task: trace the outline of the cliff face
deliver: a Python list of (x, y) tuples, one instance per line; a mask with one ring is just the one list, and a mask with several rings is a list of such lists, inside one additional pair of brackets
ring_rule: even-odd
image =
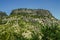
[[(15, 15), (16, 14), (16, 15), (21, 13), (21, 14), (23, 13), (28, 15), (28, 14), (32, 14), (33, 15), (33, 14), (38, 16), (52, 16), (52, 14), (48, 10), (43, 10), (43, 9), (16, 9), (12, 11), (12, 13), (10, 13)], [(27, 13), (29, 13), (27, 14)]]

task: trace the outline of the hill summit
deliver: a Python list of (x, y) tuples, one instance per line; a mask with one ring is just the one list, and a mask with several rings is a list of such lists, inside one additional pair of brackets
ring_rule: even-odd
[(19, 8), (21, 9), (16, 9), (11, 12), (11, 16), (12, 14), (16, 15), (21, 14), (23, 13), (28, 15), (28, 14), (40, 16), (52, 16), (52, 15), (48, 10), (40, 9), (31, 9), (23, 8)]

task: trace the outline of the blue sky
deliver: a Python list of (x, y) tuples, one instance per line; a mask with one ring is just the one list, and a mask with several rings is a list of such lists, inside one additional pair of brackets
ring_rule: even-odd
[(36, 8), (49, 10), (53, 15), (54, 16), (58, 19), (60, 19), (60, 0), (0, 0), (0, 11), (6, 12), (9, 16), (10, 12), (14, 9), (21, 8), (34, 8), (32, 9)]

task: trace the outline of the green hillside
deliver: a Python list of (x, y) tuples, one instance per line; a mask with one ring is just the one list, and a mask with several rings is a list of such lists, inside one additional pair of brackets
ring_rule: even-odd
[[(55, 18), (50, 12), (50, 11), (42, 9), (31, 9), (23, 8), (19, 8), (21, 9), (16, 9), (12, 10), (12, 11), (9, 16), (6, 16), (0, 19), (1, 20), (0, 25), (0, 40), (60, 40), (60, 25), (58, 24), (60, 24), (58, 19)], [(1, 12), (1, 14), (2, 14), (2, 13)]]

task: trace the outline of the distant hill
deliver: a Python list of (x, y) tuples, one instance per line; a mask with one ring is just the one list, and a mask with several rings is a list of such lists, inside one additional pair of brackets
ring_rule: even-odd
[(0, 18), (2, 18), (8, 15), (4, 12), (0, 11)]
[(2, 22), (2, 19), (6, 18), (8, 15), (4, 12), (0, 11), (0, 24), (2, 24), (6, 22)]

